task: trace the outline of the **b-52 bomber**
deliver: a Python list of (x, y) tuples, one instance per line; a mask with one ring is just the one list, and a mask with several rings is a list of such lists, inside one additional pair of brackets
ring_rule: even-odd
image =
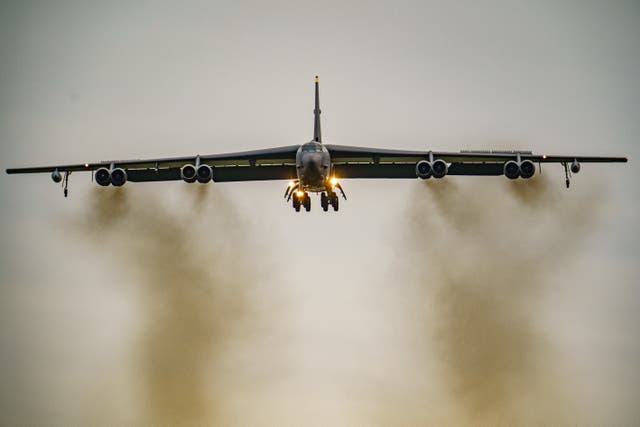
[(441, 179), (449, 175), (492, 176), (504, 175), (509, 179), (530, 179), (542, 163), (560, 163), (564, 168), (567, 188), (569, 187), (571, 174), (580, 172), (581, 163), (618, 162), (627, 162), (627, 157), (612, 157), (534, 154), (530, 151), (465, 150), (457, 152), (422, 151), (371, 148), (323, 144), (321, 131), (318, 76), (315, 80), (314, 134), (312, 140), (303, 144), (232, 153), (142, 160), (106, 161), (93, 163), (7, 169), (7, 174), (30, 173), (51, 173), (52, 180), (63, 185), (65, 198), (68, 193), (69, 176), (72, 172), (91, 171), (97, 183), (102, 186), (123, 186), (126, 182), (175, 181), (180, 180), (190, 183), (272, 180), (289, 180), (284, 196), (296, 211), (311, 209), (310, 193), (319, 193), (321, 209), (338, 211), (339, 205), (338, 191), (346, 201), (346, 197), (340, 179), (369, 178)]

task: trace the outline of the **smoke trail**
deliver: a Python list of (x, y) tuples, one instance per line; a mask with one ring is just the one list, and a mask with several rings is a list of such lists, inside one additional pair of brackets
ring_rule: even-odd
[(235, 338), (241, 335), (249, 308), (246, 293), (252, 281), (250, 270), (242, 266), (240, 255), (246, 248), (242, 236), (242, 228), (238, 217), (220, 195), (200, 186), (171, 207), (151, 196), (129, 189), (98, 189), (93, 193), (91, 210), (83, 215), (82, 230), (90, 235), (99, 253), (116, 254), (119, 267), (130, 270), (136, 282), (142, 326), (137, 341), (133, 345), (132, 362), (134, 375), (132, 385), (139, 384), (141, 399), (141, 423), (145, 425), (198, 425), (209, 424), (220, 418), (222, 389), (221, 366)]
[[(456, 424), (512, 425), (571, 422), (573, 412), (565, 381), (561, 378), (563, 360), (554, 352), (549, 339), (536, 324), (536, 317), (541, 315), (541, 298), (552, 274), (558, 274), (558, 265), (570, 262), (576, 245), (584, 239), (597, 213), (599, 191), (569, 192), (562, 199), (557, 188), (539, 176), (529, 181), (508, 182), (461, 180), (428, 181), (417, 189), (412, 200), (414, 204), (407, 237), (414, 254), (411, 259), (421, 301), (420, 310), (431, 310), (417, 334), (432, 335), (431, 346), (423, 351), (438, 354), (450, 401), (447, 419)], [(427, 318), (435, 323), (427, 324)]]

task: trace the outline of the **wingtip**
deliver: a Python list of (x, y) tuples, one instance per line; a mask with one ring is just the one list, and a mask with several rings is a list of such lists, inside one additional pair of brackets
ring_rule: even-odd
[(319, 83), (319, 78), (316, 74), (315, 79), (315, 83)]

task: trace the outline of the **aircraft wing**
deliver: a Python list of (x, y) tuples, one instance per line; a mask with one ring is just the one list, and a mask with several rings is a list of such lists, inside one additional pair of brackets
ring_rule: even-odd
[(443, 160), (449, 164), (447, 175), (459, 175), (496, 176), (504, 174), (504, 163), (510, 160), (515, 160), (518, 156), (522, 160), (530, 160), (535, 163), (558, 163), (565, 164), (575, 162), (581, 163), (598, 162), (627, 162), (627, 157), (534, 154), (530, 151), (502, 151), (486, 150), (450, 152), (398, 150), (334, 145), (325, 145), (330, 152), (335, 175), (340, 178), (416, 178), (416, 163), (422, 160), (439, 159)]
[[(459, 175), (494, 176), (503, 175), (505, 162), (519, 158), (537, 163), (561, 163), (565, 165), (574, 162), (584, 163), (595, 162), (627, 162), (627, 157), (609, 157), (570, 155), (563, 156), (534, 154), (529, 151), (472, 151), (450, 152), (401, 150), (333, 145), (325, 145), (330, 154), (334, 173), (338, 178), (416, 178), (416, 163), (422, 160), (444, 160), (448, 165), (446, 175)], [(109, 169), (120, 168), (126, 170), (126, 180), (133, 182), (162, 181), (181, 180), (181, 167), (188, 165), (207, 165), (212, 167), (212, 180), (218, 182), (264, 180), (283, 180), (296, 178), (295, 158), (299, 145), (290, 145), (281, 147), (221, 154), (152, 159), (117, 160), (78, 164), (64, 164), (47, 166), (6, 169), (8, 174), (57, 172), (61, 174), (82, 171), (96, 171), (103, 168)]]
[(58, 171), (59, 173), (85, 171), (95, 171), (102, 168), (109, 169), (113, 167), (125, 169), (127, 173), (127, 180), (134, 182), (180, 180), (180, 168), (187, 164), (205, 164), (213, 167), (213, 180), (217, 182), (283, 179), (291, 179), (296, 177), (295, 164), (295, 156), (299, 145), (291, 145), (282, 147), (222, 154), (168, 158), (152, 159), (117, 160), (78, 164), (66, 164), (46, 166), (7, 169), (7, 174), (30, 173), (41, 173)]

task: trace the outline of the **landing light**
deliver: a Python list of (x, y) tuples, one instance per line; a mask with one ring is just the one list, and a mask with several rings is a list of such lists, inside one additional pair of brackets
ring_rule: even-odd
[(334, 177), (333, 176), (330, 180), (330, 184), (333, 186), (336, 186), (338, 183), (338, 179)]
[(299, 190), (296, 193), (297, 197), (300, 198), (304, 196), (304, 192)]

